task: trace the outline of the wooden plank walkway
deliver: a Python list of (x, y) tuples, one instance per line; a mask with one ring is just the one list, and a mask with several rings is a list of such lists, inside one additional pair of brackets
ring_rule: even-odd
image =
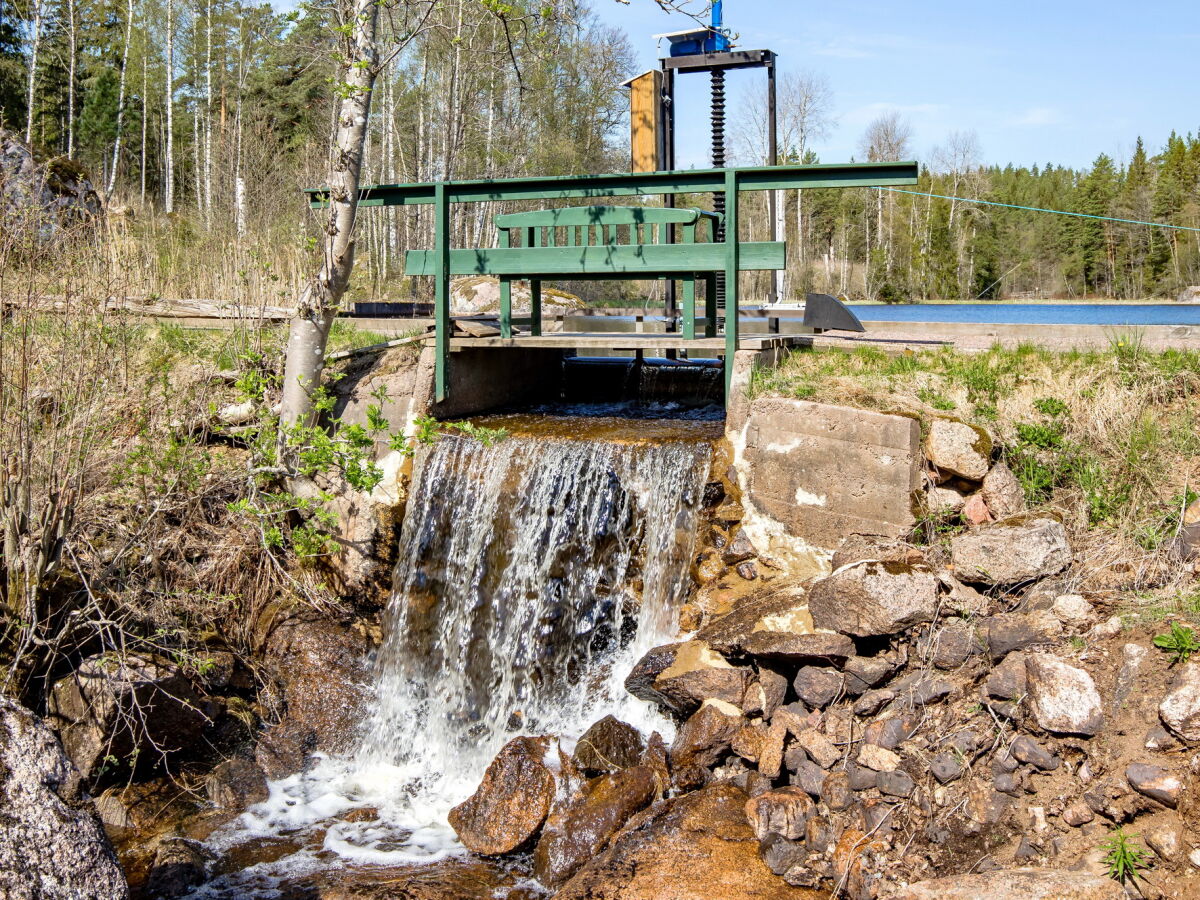
[[(723, 356), (728, 351), (725, 337), (685, 339), (680, 333), (646, 332), (553, 332), (540, 335), (520, 335), (513, 338), (456, 336), (450, 340), (451, 353), (467, 349), (499, 349), (504, 348), (527, 349), (598, 349), (616, 351), (633, 351), (654, 349), (671, 350), (704, 351)], [(759, 350), (777, 348), (791, 348), (812, 345), (813, 335), (751, 335), (739, 336), (737, 350)], [(431, 334), (424, 341), (431, 346), (435, 343), (435, 335)]]

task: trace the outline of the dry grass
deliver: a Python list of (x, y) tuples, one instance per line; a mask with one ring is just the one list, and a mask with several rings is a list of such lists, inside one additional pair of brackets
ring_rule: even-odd
[(752, 394), (787, 396), (916, 415), (927, 421), (932, 416), (953, 416), (989, 428), (1002, 456), (1019, 476), (1031, 506), (1055, 509), (1072, 530), (1080, 566), (1093, 590), (1140, 589), (1177, 582), (1181, 567), (1166, 550), (1177, 531), (1185, 502), (1196, 494), (1200, 480), (1200, 353), (1180, 351), (1148, 352), (1136, 338), (1115, 339), (1107, 352), (1052, 352), (1029, 346), (971, 354), (947, 349), (889, 356), (873, 348), (796, 352), (779, 369), (755, 374)]

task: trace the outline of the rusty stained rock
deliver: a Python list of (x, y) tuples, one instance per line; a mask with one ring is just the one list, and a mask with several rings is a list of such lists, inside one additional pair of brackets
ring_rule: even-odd
[(552, 887), (563, 883), (605, 847), (610, 839), (632, 815), (649, 805), (657, 795), (655, 772), (649, 766), (637, 766), (591, 780), (584, 785), (578, 796), (550, 815), (534, 853), (534, 875), (545, 885)]
[(730, 784), (718, 784), (655, 804), (634, 817), (603, 852), (588, 862), (555, 896), (556, 900), (755, 900), (825, 900), (827, 894), (791, 886), (772, 874), (759, 855), (759, 843), (745, 815), (746, 794)]
[(659, 704), (680, 715), (690, 715), (707, 699), (717, 699), (741, 707), (753, 676), (751, 669), (733, 666), (703, 640), (693, 640), (652, 649), (637, 664), (625, 682), (627, 690), (638, 698)]
[(468, 800), (451, 810), (448, 821), (465, 847), (482, 855), (502, 855), (516, 850), (536, 835), (546, 819), (555, 795), (555, 778), (543, 761), (549, 745), (549, 737), (521, 737), (510, 741), (490, 764), (478, 789)]

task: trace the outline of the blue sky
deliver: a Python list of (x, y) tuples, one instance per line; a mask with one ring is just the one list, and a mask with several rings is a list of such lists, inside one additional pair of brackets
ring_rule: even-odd
[[(954, 130), (975, 130), (986, 162), (1086, 166), (1101, 152), (1125, 160), (1139, 134), (1154, 153), (1172, 131), (1200, 131), (1200, 4), (1195, 0), (1144, 0), (1137, 2), (1062, 0), (987, 2), (935, 0), (914, 4), (796, 0), (725, 0), (725, 24), (739, 34), (738, 45), (744, 49), (773, 49), (779, 56), (780, 71), (805, 70), (825, 75), (832, 89), (836, 128), (814, 147), (824, 162), (846, 161), (856, 153), (865, 126), (882, 111), (897, 109), (911, 122), (917, 158), (922, 160)], [(686, 17), (665, 15), (652, 0), (593, 0), (600, 19), (626, 30), (644, 68), (656, 67), (659, 54), (652, 34), (689, 27)], [(708, 165), (708, 80), (704, 74), (682, 76), (678, 82), (680, 112), (678, 164), (683, 167)], [(765, 90), (764, 72), (751, 70), (728, 75), (727, 93), (735, 98), (749, 90)]]

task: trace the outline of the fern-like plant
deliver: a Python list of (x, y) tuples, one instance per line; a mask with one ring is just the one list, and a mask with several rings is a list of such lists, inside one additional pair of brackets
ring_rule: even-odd
[(1131, 843), (1131, 838), (1137, 835), (1127, 835), (1121, 827), (1117, 827), (1111, 835), (1100, 847), (1107, 851), (1103, 861), (1108, 869), (1108, 876), (1122, 884), (1128, 881), (1135, 881), (1140, 877), (1140, 873), (1149, 866), (1148, 854), (1145, 848)]

